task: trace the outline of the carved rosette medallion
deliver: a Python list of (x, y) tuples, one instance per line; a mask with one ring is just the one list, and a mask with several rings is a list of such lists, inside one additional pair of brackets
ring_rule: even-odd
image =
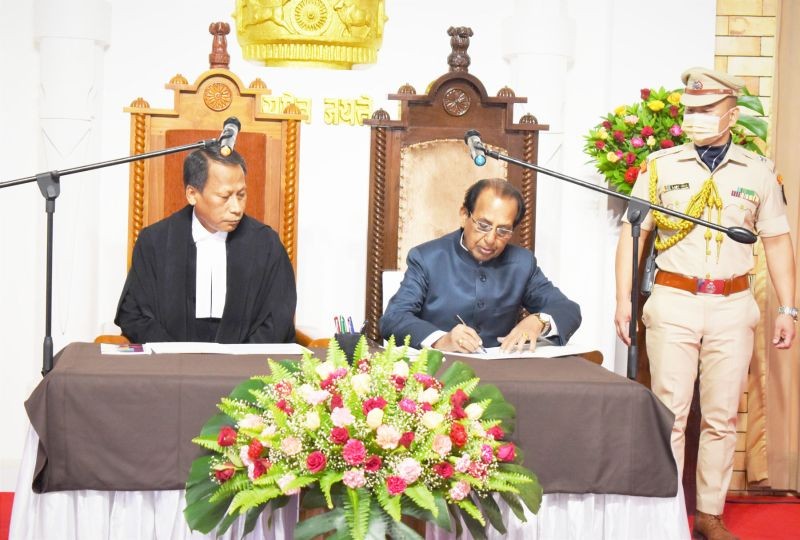
[(353, 64), (376, 63), (383, 36), (383, 27), (386, 21), (384, 0), (258, 0), (236, 0), (236, 7), (233, 15), (236, 22), (237, 36), (245, 59), (261, 62), (270, 66), (312, 66), (345, 69), (351, 69)]
[(216, 82), (208, 85), (203, 93), (203, 98), (204, 102), (209, 109), (216, 111), (221, 111), (226, 109), (232, 104), (232, 93), (230, 88), (225, 83)]
[(467, 113), (471, 105), (471, 100), (464, 90), (457, 88), (450, 88), (445, 94), (443, 100), (443, 107), (446, 112), (452, 116), (462, 116)]

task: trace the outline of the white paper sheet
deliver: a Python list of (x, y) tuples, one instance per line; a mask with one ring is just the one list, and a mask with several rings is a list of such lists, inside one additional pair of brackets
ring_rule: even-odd
[(304, 347), (295, 343), (257, 344), (225, 344), (201, 342), (153, 342), (146, 345), (154, 354), (183, 354), (187, 353), (212, 354), (253, 355), (270, 355), (274, 356), (303, 354), (309, 350)]
[(135, 355), (150, 354), (151, 352), (147, 345), (133, 344), (118, 344), (100, 343), (101, 354), (106, 355)]

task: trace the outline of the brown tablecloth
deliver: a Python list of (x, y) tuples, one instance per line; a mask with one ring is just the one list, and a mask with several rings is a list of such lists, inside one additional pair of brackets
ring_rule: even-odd
[[(216, 411), (215, 404), (248, 376), (268, 373), (265, 357), (200, 354), (119, 356), (101, 355), (97, 344), (75, 343), (65, 348), (56, 358), (55, 368), (40, 383), (25, 404), (31, 422), (40, 439), (33, 488), (36, 492), (85, 489), (102, 490), (148, 490), (183, 489), (191, 463), (203, 451), (190, 441)], [(484, 383), (494, 383), (517, 409), (517, 426), (513, 438), (525, 453), (525, 464), (537, 474), (546, 493), (599, 493), (667, 497), (677, 494), (677, 473), (669, 442), (673, 416), (646, 388), (577, 357), (553, 359), (466, 360)]]

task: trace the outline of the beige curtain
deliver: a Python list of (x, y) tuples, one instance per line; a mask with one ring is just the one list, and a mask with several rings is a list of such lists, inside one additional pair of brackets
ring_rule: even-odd
[[(800, 52), (800, 2), (793, 0), (782, 0), (780, 5), (776, 55), (776, 75), (774, 84), (772, 114), (773, 130), (773, 155), (778, 172), (782, 174), (788, 204), (787, 208), (796, 254), (800, 251), (800, 150)], [(779, 352), (768, 344), (766, 377), (767, 393), (767, 411), (766, 420), (769, 485), (776, 490), (800, 490), (800, 343), (796, 342), (790, 350)], [(778, 303), (773, 291), (770, 289), (765, 320), (770, 321), (767, 326), (764, 339), (768, 341), (772, 333), (772, 323)], [(794, 305), (800, 305), (800, 264), (796, 281), (798, 288)]]

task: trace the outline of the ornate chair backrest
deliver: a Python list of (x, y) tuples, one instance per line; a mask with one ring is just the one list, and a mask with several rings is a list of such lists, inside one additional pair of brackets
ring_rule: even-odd
[[(181, 74), (175, 75), (165, 87), (174, 91), (174, 109), (154, 109), (140, 97), (123, 110), (131, 114), (131, 153), (137, 154), (219, 137), (225, 118), (236, 116), (242, 125), (234, 147), (244, 158), (247, 165), (248, 202), (246, 213), (270, 226), (279, 234), (296, 271), (299, 143), (300, 122), (303, 117), (296, 105), (290, 105), (280, 114), (262, 113), (262, 97), (272, 94), (263, 81), (256, 79), (246, 88), (238, 77), (228, 69), (229, 56), (226, 49), (226, 37), (230, 29), (227, 23), (213, 23), (208, 27), (213, 39), (209, 70), (203, 73), (191, 85)], [(131, 163), (128, 244), (128, 266), (130, 262), (134, 244), (141, 229), (169, 215), (186, 205), (182, 176), (182, 167), (186, 154), (178, 153)]]
[(408, 83), (388, 98), (399, 101), (401, 118), (392, 121), (386, 111), (378, 109), (366, 123), (371, 127), (370, 197), (365, 320), (367, 337), (379, 340), (378, 321), (383, 312), (382, 273), (386, 270), (404, 269), (406, 256), (411, 247), (458, 229), (458, 214), (467, 188), (480, 178), (502, 177), (521, 189), (528, 211), (511, 241), (533, 250), (536, 194), (536, 176), (534, 171), (508, 166), (503, 162), (489, 159), (483, 168), (473, 165), (464, 141), (465, 131), (477, 128), (485, 145), (536, 164), (539, 131), (548, 129), (528, 113), (517, 123), (513, 122), (513, 104), (527, 102), (506, 86), (491, 98), (480, 80), (467, 72), (470, 61), (467, 51), (472, 30), (464, 27), (448, 29), (452, 51), (448, 57), (449, 71), (431, 83), (427, 93), (419, 94)]

